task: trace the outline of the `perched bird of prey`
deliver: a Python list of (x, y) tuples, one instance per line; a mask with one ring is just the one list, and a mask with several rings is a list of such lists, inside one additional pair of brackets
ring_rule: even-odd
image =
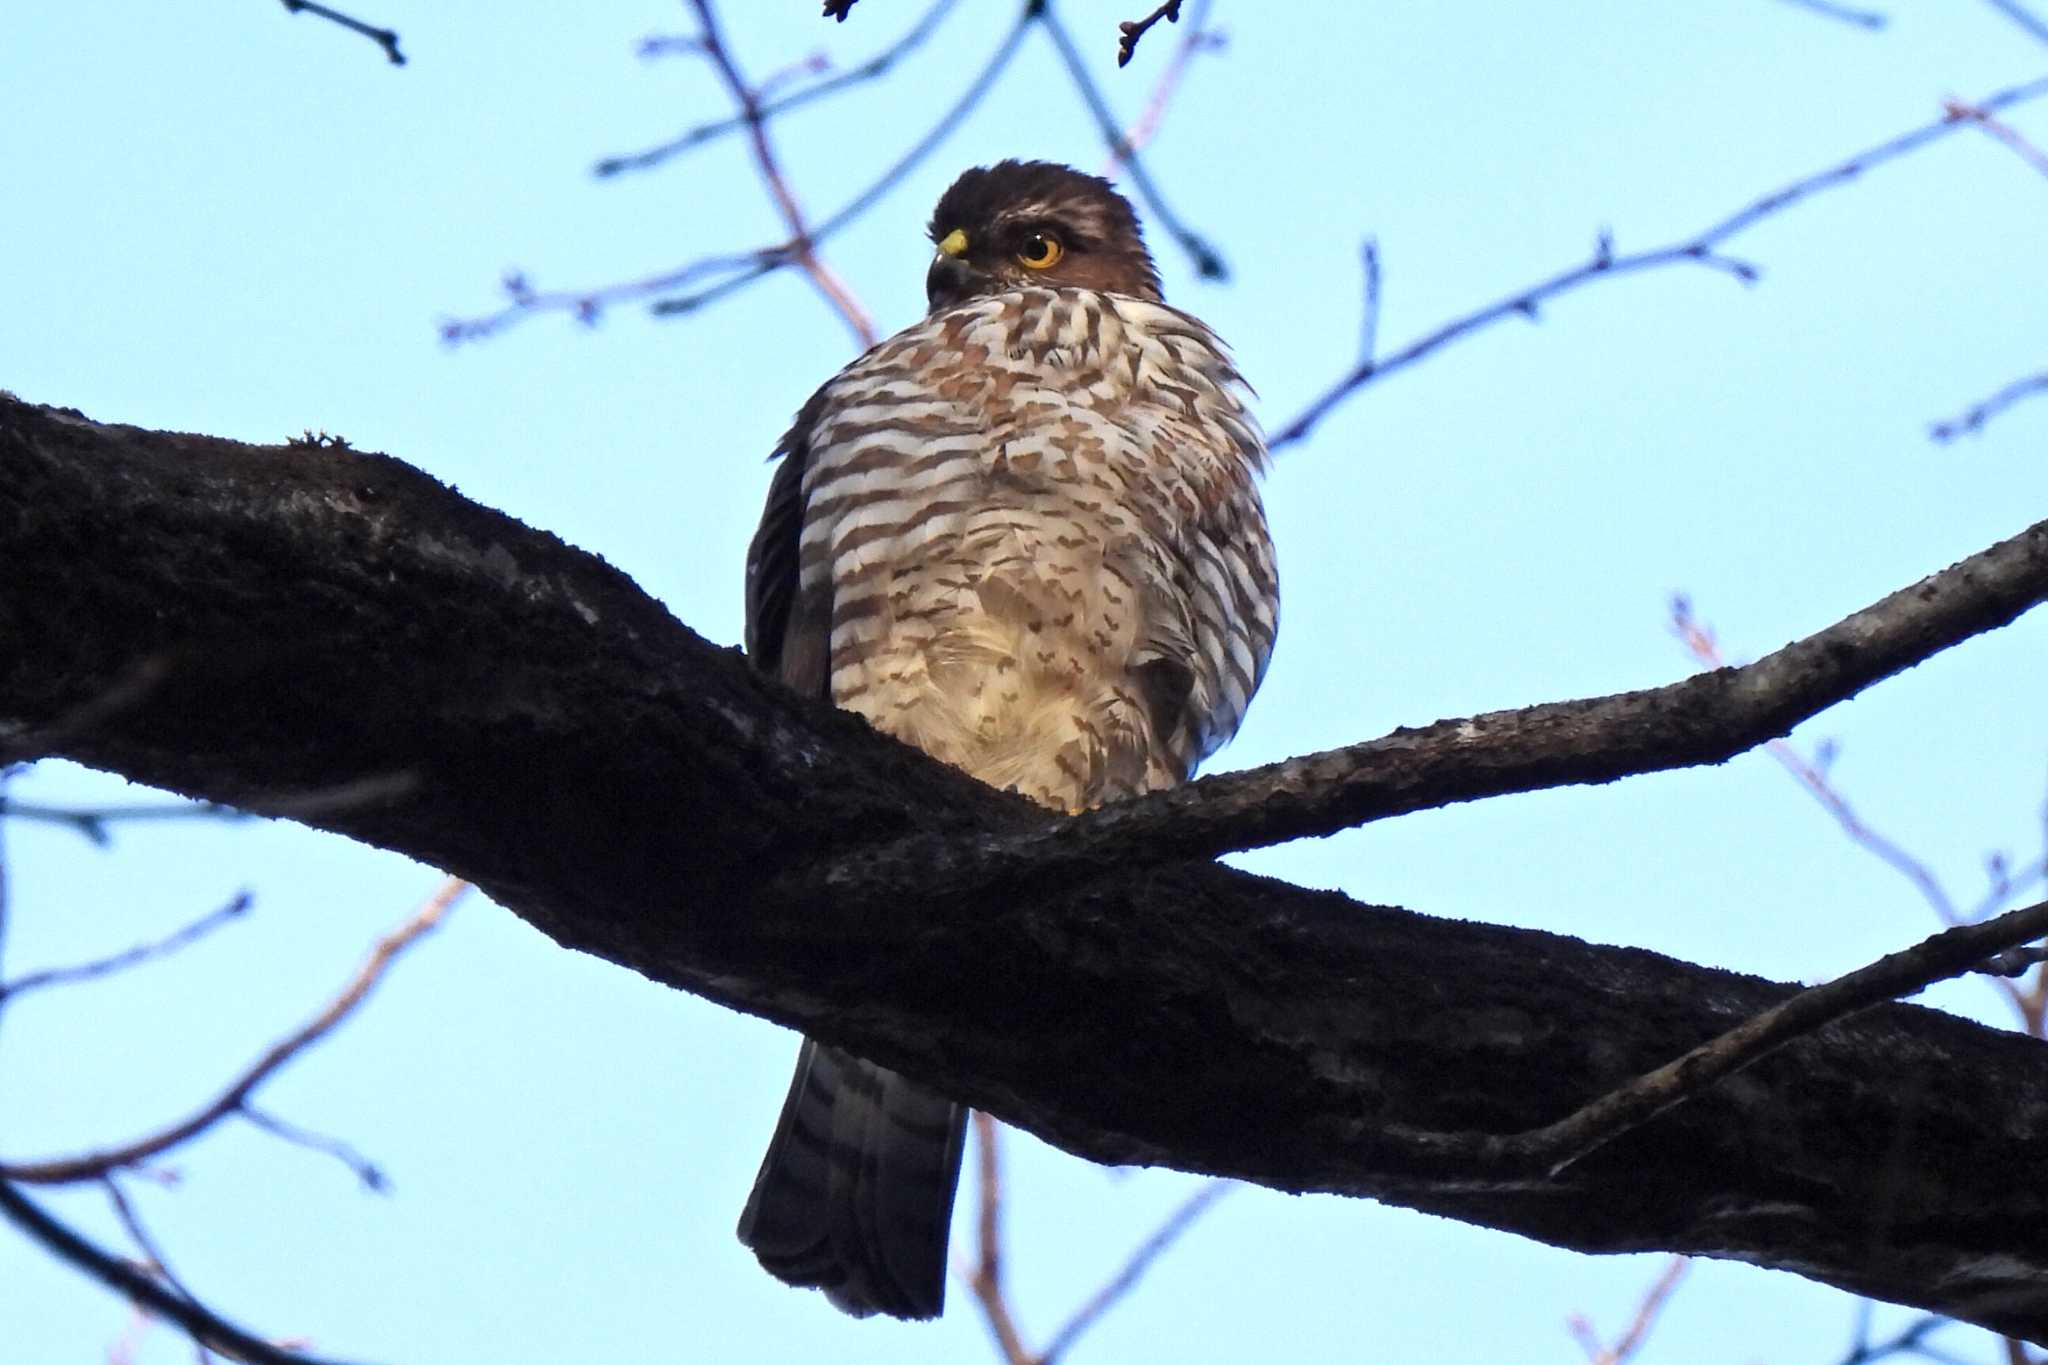
[[(1166, 305), (1132, 207), (1104, 181), (1057, 164), (1009, 161), (965, 172), (941, 197), (932, 219), (927, 317), (857, 358), (806, 401), (785, 437), (747, 565), (747, 651), (757, 666), (988, 782), (1067, 813), (1180, 783), (1235, 731), (1261, 678), (1277, 629), (1277, 572), (1254, 477), (1266, 463), (1263, 439), (1243, 400), (1248, 391), (1221, 343), (1201, 321)], [(948, 1229), (966, 1116), (962, 1106), (878, 1065), (808, 1039), (738, 1232), (768, 1271), (858, 1316), (935, 1317), (943, 1307)]]

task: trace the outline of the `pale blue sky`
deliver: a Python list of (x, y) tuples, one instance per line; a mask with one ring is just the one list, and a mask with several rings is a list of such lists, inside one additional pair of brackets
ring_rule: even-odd
[[(738, 640), (740, 562), (787, 414), (851, 353), (847, 333), (796, 277), (778, 277), (684, 321), (617, 308), (594, 330), (554, 316), (451, 351), (436, 321), (489, 310), (508, 267), (543, 287), (592, 286), (774, 239), (776, 218), (736, 138), (650, 173), (600, 183), (587, 168), (727, 110), (702, 61), (635, 59), (640, 36), (688, 29), (682, 5), (526, 6), (361, 0), (404, 37), (402, 70), (361, 39), (267, 3), (79, 5), (18, 0), (0, 64), (0, 386), (106, 420), (272, 441), (314, 426), (395, 455), (619, 565), (709, 639)], [(1468, 712), (1658, 684), (1691, 669), (1664, 626), (1667, 595), (1683, 588), (1735, 654), (1761, 654), (2026, 525), (2048, 504), (2048, 400), (2015, 409), (1978, 438), (1936, 447), (1925, 427), (2048, 359), (2048, 179), (1970, 131), (1767, 223), (1727, 248), (1764, 269), (1753, 289), (1698, 267), (1603, 282), (1371, 388), (1280, 461), (1267, 487), (1286, 599), (1276, 661), (1226, 766), (1249, 765)], [(133, 1193), (181, 1274), (235, 1320), (373, 1362), (993, 1360), (965, 1294), (938, 1325), (856, 1324), (763, 1276), (730, 1233), (786, 1084), (792, 1037), (559, 948), (481, 900), (400, 967), (360, 1017), (266, 1092), (271, 1109), (361, 1146), (392, 1178), (389, 1198), (362, 1194), (340, 1166), (232, 1127), (179, 1156), (180, 1186)], [(1228, 50), (1196, 62), (1150, 156), (1177, 209), (1230, 259), (1229, 284), (1202, 284), (1169, 241), (1156, 240), (1169, 295), (1231, 340), (1275, 427), (1351, 362), (1359, 322), (1359, 240), (1376, 235), (1386, 264), (1382, 349), (1585, 256), (1602, 226), (1628, 251), (1691, 233), (1763, 191), (2048, 66), (2048, 51), (1985, 3), (1872, 4), (1892, 21), (1873, 33), (1777, 0), (1690, 4), (1224, 4)], [(113, 851), (12, 822), (10, 971), (73, 960), (158, 934), (248, 886), (253, 916), (174, 962), (11, 1009), (0, 1037), (0, 1154), (27, 1158), (130, 1136), (182, 1112), (316, 1006), (437, 881), (433, 870), (286, 825), (161, 825), (123, 830)], [(1847, 843), (1767, 758), (1431, 813), (1243, 859), (1258, 870), (1435, 915), (1531, 925), (1789, 980), (1827, 977), (1915, 939), (1931, 926), (1908, 886)], [(1567, 1314), (1620, 1326), (1658, 1259), (1592, 1259), (1370, 1203), (1239, 1190), (1074, 1352), (1081, 1361), (1293, 1359), (1577, 1362)], [(1841, 739), (1840, 785), (1967, 895), (1991, 847), (2038, 857), (2048, 748), (2040, 617), (1946, 654), (1799, 732)], [(1047, 45), (1034, 40), (992, 98), (827, 255), (889, 331), (919, 315), (928, 207), (959, 168), (1016, 154), (1099, 166), (1104, 155)], [(1110, 1173), (1012, 1138), (1010, 1269), (1027, 1332), (1040, 1341), (1190, 1187), (1171, 1172)], [(1011, 6), (969, 0), (898, 77), (776, 125), (798, 196), (832, 209), (906, 145), (997, 38)], [(1644, 1360), (1818, 1362), (1840, 1355), (1852, 1301), (1786, 1275), (1723, 1263), (1695, 1269)], [(124, 1305), (0, 1233), (0, 1310), (10, 1362), (99, 1361), (124, 1328)], [(923, 5), (865, 0), (842, 26), (781, 0), (725, 7), (733, 46), (757, 76), (818, 49), (849, 63), (884, 45)], [(1162, 29), (1117, 73), (1114, 26), (1146, 5), (1070, 0), (1062, 8), (1128, 118), (1178, 35)], [(123, 784), (51, 764), (15, 785), (24, 798), (116, 799)], [(118, 1232), (91, 1191), (46, 1201), (106, 1243)], [(1990, 991), (1964, 983), (1933, 999), (2002, 1023)], [(183, 1362), (190, 1348), (159, 1330), (138, 1359)], [(2012, 120), (2048, 144), (2048, 100)], [(1951, 1347), (1988, 1361), (1989, 1340), (1957, 1329)]]

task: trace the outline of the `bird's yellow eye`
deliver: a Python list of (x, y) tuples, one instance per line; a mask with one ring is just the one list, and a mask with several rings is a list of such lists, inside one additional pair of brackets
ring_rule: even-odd
[(1017, 255), (1018, 262), (1032, 270), (1046, 270), (1057, 264), (1063, 255), (1063, 247), (1058, 238), (1049, 233), (1039, 232), (1027, 237)]

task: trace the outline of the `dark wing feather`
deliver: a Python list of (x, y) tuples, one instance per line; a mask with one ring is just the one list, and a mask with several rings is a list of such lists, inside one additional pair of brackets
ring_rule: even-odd
[[(830, 602), (799, 604), (802, 596), (799, 551), (805, 508), (803, 481), (809, 463), (811, 434), (826, 394), (822, 388), (808, 400), (774, 453), (779, 460), (772, 478), (762, 516), (749, 548), (746, 567), (745, 649), (756, 669), (777, 676), (797, 690), (819, 696), (825, 695), (824, 651), (828, 644)], [(811, 639), (790, 638), (807, 631)]]
[[(876, 1064), (806, 1039), (777, 1128), (740, 1221), (737, 1234), (771, 1273), (793, 1285), (823, 1288), (832, 1302), (849, 1313), (929, 1319), (942, 1311), (947, 1270), (946, 1244), (964, 1132), (965, 1109)], [(800, 553), (805, 510), (803, 483), (811, 455), (811, 437), (827, 391), (821, 389), (803, 408), (781, 443), (761, 522), (749, 549), (746, 578), (746, 649), (754, 666), (808, 696), (829, 696), (830, 582), (804, 583)]]

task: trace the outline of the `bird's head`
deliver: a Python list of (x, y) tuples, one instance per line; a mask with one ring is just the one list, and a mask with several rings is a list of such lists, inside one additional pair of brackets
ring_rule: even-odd
[(1159, 301), (1160, 283), (1131, 205), (1104, 180), (1056, 163), (1005, 161), (964, 172), (940, 198), (928, 229), (937, 251), (927, 276), (927, 295), (932, 312), (974, 297), (1030, 286), (1087, 288)]

